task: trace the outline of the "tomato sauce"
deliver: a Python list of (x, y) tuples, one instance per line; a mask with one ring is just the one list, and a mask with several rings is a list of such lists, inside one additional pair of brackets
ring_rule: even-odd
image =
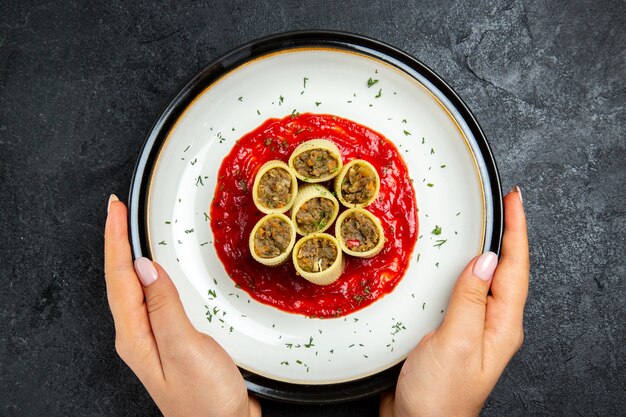
[[(360, 124), (333, 115), (305, 113), (292, 115), (281, 119), (269, 119), (257, 128), (240, 138), (220, 166), (217, 184), (210, 210), (215, 249), (226, 271), (233, 281), (256, 300), (288, 312), (321, 318), (336, 317), (348, 314), (365, 307), (393, 290), (407, 270), (418, 232), (417, 208), (414, 190), (406, 165), (394, 144), (380, 134)], [(366, 208), (380, 219), (387, 239), (384, 249), (375, 257), (368, 259), (355, 258), (345, 255), (345, 270), (337, 281), (327, 286), (317, 286), (297, 275), (291, 260), (278, 267), (266, 267), (255, 261), (250, 254), (248, 241), (252, 228), (263, 215), (255, 206), (252, 197), (252, 188), (256, 172), (266, 161), (278, 159), (286, 162), (294, 149), (301, 143), (316, 138), (332, 140), (339, 147), (344, 164), (355, 158), (363, 159), (371, 163), (377, 170), (381, 179), (379, 199)], [(334, 224), (326, 231), (334, 235)], [(326, 186), (332, 191), (332, 181)]]

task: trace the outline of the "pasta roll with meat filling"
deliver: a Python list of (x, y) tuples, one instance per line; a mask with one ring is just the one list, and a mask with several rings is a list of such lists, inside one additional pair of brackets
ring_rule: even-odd
[(339, 204), (337, 200), (328, 189), (321, 185), (317, 184), (307, 184), (300, 187), (292, 209), (292, 220), (296, 228), (296, 232), (301, 235), (305, 236), (311, 233), (322, 232), (328, 229), (336, 218), (339, 211)]
[(376, 200), (378, 196), (380, 188), (380, 178), (374, 166), (365, 160), (355, 159), (345, 165), (335, 180), (335, 192), (337, 197), (342, 204), (348, 207), (366, 207)]
[(336, 281), (342, 273), (344, 265), (342, 252), (335, 237), (326, 233), (314, 233), (300, 239), (295, 245), (292, 258), (297, 273), (310, 282), (319, 285), (328, 285)]
[(343, 212), (337, 220), (335, 227), (335, 234), (339, 243), (340, 248), (348, 255), (363, 258), (370, 258), (378, 254), (384, 248), (385, 238), (383, 229), (379, 219), (367, 210), (360, 208), (352, 208)]
[(266, 214), (273, 213), (283, 213), (289, 210), (292, 206), (296, 198), (298, 191), (298, 182), (293, 172), (286, 163), (277, 160), (273, 160), (262, 165), (255, 177), (252, 192), (253, 200), (256, 207), (262, 212)]
[(333, 142), (323, 139), (312, 139), (301, 144), (294, 150), (289, 159), (289, 167), (292, 168), (297, 178), (305, 182), (312, 183), (317, 183), (327, 181), (335, 177), (341, 171), (343, 164), (339, 150)]
[(276, 266), (282, 264), (288, 259), (296, 240), (296, 234), (295, 227), (290, 219), (285, 215), (281, 213), (272, 213), (263, 217), (257, 222), (252, 231), (249, 238), (249, 246), (251, 254), (255, 260), (264, 265), (271, 266)]

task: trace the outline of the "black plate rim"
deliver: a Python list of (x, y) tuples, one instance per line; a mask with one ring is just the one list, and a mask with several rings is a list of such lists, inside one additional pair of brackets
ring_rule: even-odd
[[(272, 52), (308, 46), (324, 46), (360, 52), (396, 66), (400, 63), (417, 72), (439, 89), (458, 111), (473, 134), (486, 166), (485, 172), (480, 173), (488, 176), (491, 186), (493, 218), (493, 227), (489, 246), (484, 248), (499, 254), (503, 228), (503, 209), (500, 177), (494, 156), (481, 127), (472, 113), (455, 91), (433, 71), (419, 60), (386, 43), (361, 35), (340, 31), (318, 30), (307, 30), (280, 33), (251, 41), (224, 54), (202, 69), (177, 93), (163, 110), (146, 137), (134, 170), (128, 197), (131, 247), (134, 259), (143, 256), (151, 257), (151, 252), (147, 246), (145, 217), (148, 188), (154, 163), (171, 128), (193, 99), (209, 85), (231, 70), (246, 62)], [(299, 404), (330, 404), (356, 400), (378, 394), (395, 386), (403, 361), (388, 369), (361, 379), (334, 384), (320, 385), (293, 384), (270, 379), (240, 368), (249, 391), (262, 398)]]

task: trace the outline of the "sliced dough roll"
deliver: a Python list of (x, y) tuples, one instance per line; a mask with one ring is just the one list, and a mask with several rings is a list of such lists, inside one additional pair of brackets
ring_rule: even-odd
[(332, 283), (338, 279), (342, 273), (344, 265), (342, 252), (334, 236), (324, 233), (314, 233), (300, 239), (295, 245), (292, 257), (295, 268), (298, 274), (307, 280), (318, 285), (327, 285)]
[(292, 171), (286, 163), (276, 160), (272, 160), (262, 165), (255, 177), (252, 192), (254, 202), (257, 208), (262, 212), (266, 214), (273, 213), (283, 213), (289, 210), (292, 206), (296, 198), (298, 191), (298, 186), (297, 179)]
[(252, 231), (249, 238), (249, 246), (251, 254), (255, 260), (264, 265), (271, 266), (276, 266), (285, 262), (289, 257), (291, 251), (295, 243), (296, 236), (295, 227), (290, 219), (286, 215), (279, 213), (272, 213), (263, 217), (257, 222)]
[(360, 208), (353, 208), (345, 211), (338, 217), (335, 227), (335, 233), (341, 249), (347, 254), (355, 257), (368, 258), (375, 256), (383, 249), (385, 241), (384, 232), (380, 220), (367, 210)]
[(380, 178), (374, 166), (365, 160), (355, 159), (345, 165), (335, 180), (335, 192), (340, 202), (347, 207), (366, 207), (376, 200), (378, 196), (380, 188)]
[(318, 184), (307, 184), (300, 187), (295, 201), (293, 205), (291, 217), (298, 234), (305, 236), (311, 233), (322, 232), (328, 229), (336, 218), (339, 211), (339, 203), (329, 190), (323, 186)]
[(300, 180), (310, 183), (315, 183), (327, 181), (335, 177), (341, 170), (343, 165), (340, 152), (336, 145), (331, 141), (323, 139), (312, 139), (301, 144), (294, 150), (289, 159), (289, 165)]

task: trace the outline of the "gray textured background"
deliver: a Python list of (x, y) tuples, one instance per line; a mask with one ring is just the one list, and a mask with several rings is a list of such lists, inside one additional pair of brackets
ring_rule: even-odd
[[(106, 302), (102, 268), (102, 233), (109, 192), (127, 195), (131, 173), (145, 134), (165, 104), (201, 67), (229, 49), (260, 36), (286, 30), (320, 28), (353, 31), (388, 42), (419, 58), (447, 80), (473, 110), (494, 148), (505, 190), (517, 182), (522, 186), (529, 221), (532, 257), (531, 291), (527, 308), (525, 345), (507, 369), (483, 410), (485, 416), (561, 415), (566, 416), (621, 415), (626, 407), (626, 325), (626, 140), (625, 136), (626, 10), (625, 1), (549, 1), (365, 2), (352, 0), (340, 2), (202, 2), (180, 1), (166, 7), (139, 1), (4, 2), (0, 8), (0, 253), (0, 414), (8, 416), (153, 416), (159, 413), (139, 383), (114, 353), (112, 323)], [(376, 416), (377, 398), (331, 407), (304, 407), (264, 402), (265, 416)]]

